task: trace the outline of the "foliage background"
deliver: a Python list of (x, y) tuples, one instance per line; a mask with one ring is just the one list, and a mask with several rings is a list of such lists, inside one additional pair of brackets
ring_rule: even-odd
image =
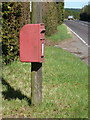
[(90, 22), (90, 3), (89, 5), (85, 5), (82, 9), (71, 9), (73, 8), (69, 9), (71, 8), (66, 8), (65, 11), (65, 18), (67, 19), (69, 15), (73, 15), (75, 19), (79, 19), (83, 21), (87, 21)]
[(21, 3), (17, 2), (6, 2), (4, 3), (3, 1), (2, 6), (2, 19), (3, 17), (2, 31), (3, 35), (2, 36), (2, 44), (3, 60), (5, 64), (6, 62), (6, 64), (12, 61), (17, 59), (19, 55), (19, 32), (22, 26), (28, 23), (30, 23), (30, 13), (27, 11), (30, 11), (29, 3), (19, 2)]
[(84, 6), (81, 11), (80, 16), (80, 20), (86, 21), (90, 22), (90, 4), (85, 6)]
[(43, 3), (43, 23), (45, 23), (46, 29), (46, 35), (50, 36), (52, 34), (56, 32), (57, 28), (58, 25), (62, 24), (62, 23), (64, 20), (64, 2), (50, 2), (48, 3)]
[(67, 19), (69, 15), (73, 15), (74, 17), (74, 19), (80, 19), (80, 15), (81, 9), (71, 9), (73, 8), (69, 9), (71, 8), (66, 8), (65, 11), (65, 18)]

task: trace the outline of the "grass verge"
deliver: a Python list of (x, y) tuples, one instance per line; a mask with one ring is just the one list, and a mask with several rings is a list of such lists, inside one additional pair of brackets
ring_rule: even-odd
[(30, 88), (31, 84), (30, 63), (22, 63), (18, 61), (12, 63), (12, 64), (5, 66), (3, 66), (3, 75), (2, 84), (3, 89), (2, 91), (3, 113), (3, 117), (9, 118), (15, 117), (15, 118), (19, 117), (21, 118), (25, 117), (34, 118), (87, 118), (88, 116), (88, 69), (87, 65), (80, 60), (80, 59), (73, 55), (59, 48), (51, 47), (46, 47), (46, 52), (45, 63), (43, 63), (43, 100), (41, 105), (37, 106), (31, 106), (30, 103), (30, 98), (31, 90)]
[(56, 33), (51, 35), (50, 37), (46, 37), (46, 39), (50, 41), (50, 42), (57, 43), (61, 41), (66, 40), (72, 38), (72, 35), (68, 32), (67, 28), (63, 23), (61, 26), (60, 24), (57, 28), (57, 32)]

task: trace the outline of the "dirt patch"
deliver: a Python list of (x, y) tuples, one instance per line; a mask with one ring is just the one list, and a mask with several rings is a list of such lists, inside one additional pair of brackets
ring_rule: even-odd
[(48, 46), (55, 46), (56, 44), (56, 43), (49, 40), (50, 39), (45, 39), (45, 45)]

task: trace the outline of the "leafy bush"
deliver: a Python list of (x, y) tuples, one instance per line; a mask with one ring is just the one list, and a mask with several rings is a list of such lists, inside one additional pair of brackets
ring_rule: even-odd
[(48, 3), (43, 3), (43, 22), (45, 23), (46, 29), (46, 35), (50, 36), (52, 34), (56, 32), (58, 24), (61, 24), (63, 22), (64, 18), (64, 3), (62, 2), (50, 2)]
[(57, 2), (56, 4), (58, 17), (58, 24), (62, 24), (64, 20), (64, 2)]
[(30, 17), (29, 10), (30, 6), (29, 8), (29, 3), (9, 2), (3, 2), (2, 5), (2, 15), (3, 13), (2, 19), (3, 17), (2, 32), (3, 32), (2, 39), (3, 42), (2, 43), (3, 61), (3, 62), (7, 64), (8, 63), (12, 61), (17, 59), (19, 55), (19, 32), (22, 26), (30, 22)]

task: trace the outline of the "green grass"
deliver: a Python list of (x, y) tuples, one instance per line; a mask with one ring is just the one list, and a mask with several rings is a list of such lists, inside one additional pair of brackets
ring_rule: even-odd
[(63, 23), (61, 26), (60, 24), (57, 28), (57, 32), (54, 34), (53, 34), (49, 37), (46, 38), (53, 42), (58, 42), (68, 39), (72, 38), (72, 35), (69, 33), (68, 32), (67, 28)]
[(17, 117), (46, 118), (87, 118), (88, 116), (88, 69), (87, 65), (80, 60), (80, 59), (73, 55), (59, 48), (51, 47), (46, 47), (45, 58), (45, 63), (43, 63), (43, 97), (42, 102), (43, 103), (38, 106), (32, 106), (30, 105), (30, 101), (31, 95), (30, 97), (31, 91), (31, 87), (30, 89), (31, 84), (30, 63), (22, 63), (18, 61), (14, 62), (11, 64), (3, 67), (3, 81), (2, 79), (3, 86), (2, 84), (3, 89), (2, 93), (3, 97), (2, 99), (3, 103), (3, 117)]

